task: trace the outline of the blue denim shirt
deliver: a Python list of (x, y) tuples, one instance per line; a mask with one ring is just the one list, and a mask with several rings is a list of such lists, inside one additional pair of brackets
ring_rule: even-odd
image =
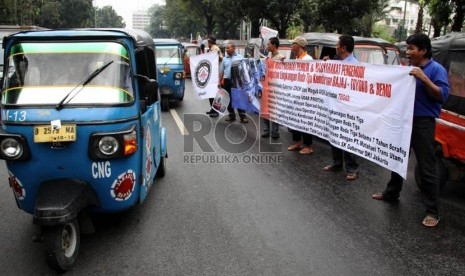
[(434, 99), (429, 96), (427, 89), (423, 82), (417, 79), (416, 80), (416, 86), (414, 110), (414, 117), (438, 117), (440, 113), (442, 104), (446, 101), (449, 95), (450, 89), (448, 80), (448, 76), (447, 72), (443, 66), (436, 62), (432, 58), (428, 63), (421, 67), (421, 68), (425, 74), (434, 84), (440, 88), (440, 92), (442, 97), (442, 102), (438, 102)]
[(232, 57), (228, 54), (223, 58), (221, 66), (221, 71), (222, 71), (224, 75), (223, 76), (224, 79), (231, 79), (231, 69), (232, 61), (235, 60), (239, 60), (243, 58), (241, 55), (236, 52), (235, 52)]
[(358, 63), (358, 61), (354, 56), (352, 52), (349, 56), (342, 60), (342, 61), (350, 63)]

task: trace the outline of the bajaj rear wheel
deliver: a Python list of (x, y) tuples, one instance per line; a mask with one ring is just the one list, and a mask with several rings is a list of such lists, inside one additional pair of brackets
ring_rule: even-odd
[(60, 272), (68, 271), (74, 264), (77, 259), (80, 245), (80, 231), (77, 219), (73, 221), (62, 225), (50, 227), (44, 227), (43, 231), (44, 233), (44, 238), (45, 252), (48, 265), (52, 268)]

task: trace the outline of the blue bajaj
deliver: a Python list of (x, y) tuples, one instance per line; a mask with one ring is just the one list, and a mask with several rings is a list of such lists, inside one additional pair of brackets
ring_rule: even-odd
[(183, 57), (183, 47), (181, 43), (174, 39), (155, 39), (153, 40), (156, 51), (156, 62), (157, 74), (161, 99), (161, 107), (162, 111), (168, 111), (170, 107), (169, 105), (171, 100), (183, 101), (185, 89), (185, 77)]
[(33, 215), (33, 223), (37, 225), (49, 265), (59, 271), (69, 270), (77, 259), (80, 242), (80, 230), (87, 230), (83, 225), (90, 225), (89, 213), (120, 212), (144, 201), (154, 181), (155, 175), (163, 176), (165, 172), (165, 160), (167, 156), (165, 130), (161, 125), (159, 96), (154, 67), (155, 57), (152, 38), (146, 32), (127, 30), (78, 30), (25, 32), (12, 35), (4, 39), (6, 68), (12, 69), (13, 74), (4, 74), (1, 104), (0, 158), (6, 160), (10, 185), (19, 208)]

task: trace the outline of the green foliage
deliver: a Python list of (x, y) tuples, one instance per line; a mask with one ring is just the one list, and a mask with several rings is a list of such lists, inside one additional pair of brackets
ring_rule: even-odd
[(96, 22), (96, 26), (100, 28), (123, 28), (127, 25), (123, 22), (123, 18), (117, 14), (115, 10), (110, 6), (105, 6), (102, 8), (97, 8), (96, 10), (96, 14), (95, 18)]
[(166, 6), (154, 5), (149, 9), (150, 20), (150, 24), (147, 30), (153, 38), (168, 38), (170, 37), (170, 33), (166, 30), (164, 19), (165, 14)]
[(434, 30), (433, 36), (436, 37), (441, 35), (441, 29), (446, 26), (451, 22), (452, 7), (453, 7), (451, 0), (430, 0), (428, 7), (429, 12), (432, 16), (431, 22), (433, 26)]
[(375, 24), (373, 27), (372, 34), (373, 37), (376, 37), (381, 38), (388, 41), (392, 43), (396, 42), (396, 38), (392, 37), (388, 26), (379, 24)]

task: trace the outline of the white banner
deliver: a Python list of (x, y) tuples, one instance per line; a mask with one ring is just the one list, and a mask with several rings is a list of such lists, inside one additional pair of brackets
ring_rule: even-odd
[(260, 29), (260, 36), (262, 37), (265, 47), (269, 39), (273, 37), (277, 37), (278, 35), (278, 31), (264, 26), (263, 25)]
[(200, 99), (214, 98), (218, 90), (219, 78), (219, 60), (217, 52), (212, 52), (203, 54), (190, 57), (190, 63), (192, 82), (192, 88)]
[(261, 107), (262, 116), (285, 126), (318, 136), (329, 141), (333, 145), (346, 151), (351, 152), (398, 173), (406, 179), (407, 172), (415, 93), (415, 78), (409, 75), (410, 67), (345, 63), (338, 61), (292, 61), (278, 62), (268, 59), (266, 76), (262, 98)]

